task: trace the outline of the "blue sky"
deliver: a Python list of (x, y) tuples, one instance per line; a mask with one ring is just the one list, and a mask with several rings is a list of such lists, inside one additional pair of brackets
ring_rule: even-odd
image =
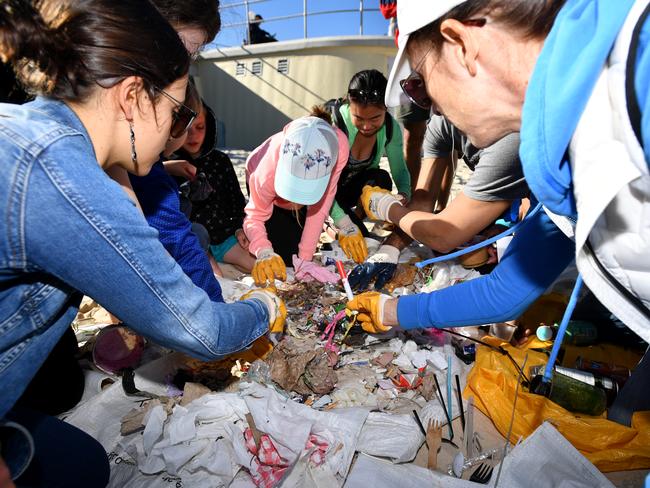
[[(308, 18), (308, 37), (315, 37), (338, 35), (354, 35), (359, 34), (359, 10), (360, 0), (307, 0), (307, 12), (316, 12), (328, 10), (355, 9), (355, 13), (341, 13), (312, 16)], [(218, 47), (240, 45), (245, 37), (246, 25), (227, 27), (228, 24), (242, 23), (246, 20), (245, 9), (243, 5), (229, 8), (226, 6), (234, 4), (244, 4), (243, 0), (221, 0), (221, 16), (224, 27), (215, 40)], [(264, 19), (302, 13), (303, 9), (303, 0), (261, 0), (249, 5), (249, 10), (261, 15)], [(299, 17), (293, 19), (263, 22), (261, 27), (276, 36), (280, 40), (303, 38), (303, 18)], [(365, 12), (363, 18), (364, 34), (386, 35), (388, 24), (379, 11)], [(364, 0), (364, 8), (373, 9), (378, 9), (380, 0)]]

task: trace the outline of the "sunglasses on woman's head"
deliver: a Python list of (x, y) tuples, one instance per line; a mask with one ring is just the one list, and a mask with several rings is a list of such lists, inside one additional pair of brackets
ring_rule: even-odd
[(365, 104), (371, 103), (374, 104), (384, 104), (385, 91), (375, 90), (351, 89), (348, 92), (348, 98), (353, 101), (358, 102)]
[(175, 103), (176, 107), (172, 113), (172, 124), (170, 130), (170, 136), (173, 138), (179, 138), (188, 130), (194, 120), (197, 116), (197, 113), (192, 110), (181, 102), (177, 100), (162, 89), (156, 88), (160, 93)]

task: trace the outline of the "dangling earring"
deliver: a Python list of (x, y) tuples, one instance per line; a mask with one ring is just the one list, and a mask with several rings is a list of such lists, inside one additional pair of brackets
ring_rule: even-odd
[(130, 131), (131, 153), (131, 158), (134, 165), (137, 165), (137, 155), (135, 147), (135, 135), (133, 125), (130, 121), (129, 124)]

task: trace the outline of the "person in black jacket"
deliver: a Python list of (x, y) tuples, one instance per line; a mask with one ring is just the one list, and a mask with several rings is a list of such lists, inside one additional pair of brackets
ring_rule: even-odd
[(262, 22), (263, 18), (258, 14), (253, 17), (249, 22), (248, 27), (249, 31), (248, 44), (256, 44), (273, 42), (277, 42), (276, 38), (265, 30), (260, 27), (260, 23)]
[(210, 237), (210, 252), (216, 261), (232, 264), (242, 271), (250, 273), (256, 260), (248, 252), (248, 241), (242, 229), (246, 200), (241, 190), (237, 176), (228, 155), (217, 149), (216, 122), (213, 112), (203, 102), (202, 109), (190, 129), (185, 143), (177, 155), (196, 167), (196, 175), (193, 181), (181, 185), (181, 191), (186, 193), (192, 204), (190, 220), (201, 224), (207, 229)]

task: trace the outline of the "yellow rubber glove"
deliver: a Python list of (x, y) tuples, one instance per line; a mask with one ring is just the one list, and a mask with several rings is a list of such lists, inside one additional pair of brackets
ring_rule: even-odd
[(360, 230), (352, 221), (347, 214), (334, 224), (339, 228), (338, 238), (341, 249), (345, 252), (347, 257), (353, 260), (358, 264), (364, 262), (368, 254), (367, 246), (364, 238)]
[(380, 187), (366, 185), (363, 187), (361, 197), (361, 202), (367, 215), (371, 220), (384, 221), (389, 221), (388, 216), (390, 207), (395, 204), (401, 205), (399, 198), (387, 190)]
[(348, 236), (343, 235), (339, 235), (339, 243), (341, 248), (349, 258), (353, 260), (358, 264), (363, 263), (368, 256), (368, 252), (365, 239), (359, 230), (356, 234)]
[(270, 248), (266, 248), (259, 251), (257, 258), (252, 270), (251, 274), (255, 282), (259, 286), (265, 286), (269, 281), (272, 286), (276, 278), (285, 281), (287, 277), (286, 272), (286, 267), (282, 258), (278, 255)]
[(353, 311), (358, 311), (357, 321), (360, 323), (364, 331), (374, 334), (386, 332), (392, 328), (383, 324), (383, 311), (385, 302), (390, 298), (389, 296), (378, 292), (366, 292), (356, 296), (346, 304), (346, 309)]
[(277, 295), (274, 287), (266, 287), (268, 288), (251, 290), (243, 295), (239, 300), (258, 299), (264, 303), (267, 308), (269, 315), (269, 331), (272, 333), (283, 333), (286, 321), (287, 311), (284, 302)]

